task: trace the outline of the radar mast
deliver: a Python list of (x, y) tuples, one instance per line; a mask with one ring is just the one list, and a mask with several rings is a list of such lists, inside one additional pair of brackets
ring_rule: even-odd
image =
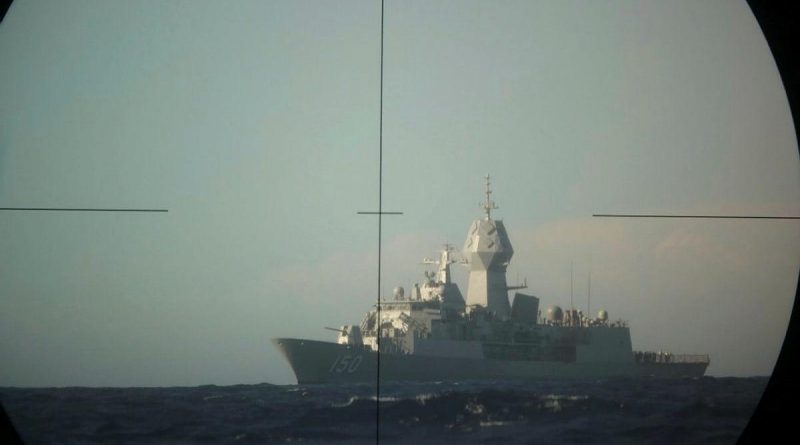
[(492, 192), (490, 186), (490, 176), (488, 173), (485, 177), (486, 181), (486, 202), (479, 204), (481, 208), (485, 211), (487, 220), (491, 220), (491, 210), (499, 208), (495, 203), (496, 202), (491, 201), (490, 196)]
[(474, 220), (469, 229), (463, 251), (463, 257), (470, 270), (468, 286), (467, 305), (480, 305), (502, 318), (507, 318), (510, 314), (510, 306), (508, 296), (509, 287), (506, 280), (506, 269), (513, 255), (513, 249), (506, 230), (502, 221), (491, 219), (491, 211), (498, 208), (491, 198), (490, 176), (486, 174), (486, 202), (479, 204), (486, 214), (485, 218)]

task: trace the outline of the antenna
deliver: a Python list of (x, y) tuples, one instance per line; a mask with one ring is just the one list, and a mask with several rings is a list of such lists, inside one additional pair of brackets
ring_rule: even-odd
[(498, 209), (495, 203), (491, 201), (490, 196), (492, 192), (490, 188), (490, 176), (487, 172), (486, 179), (486, 202), (478, 205), (486, 211), (486, 218), (487, 220), (491, 219), (491, 210)]
[(591, 271), (589, 271), (588, 278), (588, 285), (587, 304), (587, 316), (591, 316)]
[(574, 310), (573, 298), (574, 284), (574, 261), (571, 260), (571, 273), (570, 294), (570, 306), (571, 310)]

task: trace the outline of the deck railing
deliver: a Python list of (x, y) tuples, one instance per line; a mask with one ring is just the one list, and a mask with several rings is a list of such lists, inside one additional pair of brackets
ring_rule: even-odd
[(709, 363), (710, 361), (709, 355), (705, 354), (672, 354), (668, 352), (636, 351), (634, 353), (634, 357), (637, 363)]

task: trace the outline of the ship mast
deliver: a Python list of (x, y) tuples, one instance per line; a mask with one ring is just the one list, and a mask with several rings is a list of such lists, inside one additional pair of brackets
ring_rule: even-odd
[(452, 250), (452, 246), (449, 244), (445, 244), (443, 249), (441, 255), (439, 262), (439, 271), (438, 281), (445, 284), (451, 284), (450, 268), (450, 264), (454, 263), (455, 261), (451, 259), (450, 254)]
[(485, 217), (474, 220), (469, 229), (463, 251), (464, 263), (470, 268), (468, 286), (467, 304), (482, 306), (502, 318), (510, 317), (510, 306), (508, 296), (509, 287), (506, 280), (506, 269), (513, 255), (513, 249), (502, 221), (491, 219), (491, 210), (499, 208), (491, 199), (491, 189), (490, 176), (486, 174), (486, 201), (478, 205), (485, 211)]
[(451, 283), (450, 265), (456, 262), (450, 255), (454, 248), (449, 244), (445, 244), (440, 254), (440, 259), (436, 261), (426, 257), (423, 259), (422, 264), (434, 264), (438, 265), (437, 274), (436, 276), (439, 283), (447, 284)]
[(479, 206), (485, 210), (486, 216), (486, 220), (491, 220), (491, 210), (498, 209), (495, 203), (491, 201), (490, 196), (492, 192), (490, 186), (490, 176), (488, 173), (485, 177), (486, 181), (486, 203), (480, 203)]

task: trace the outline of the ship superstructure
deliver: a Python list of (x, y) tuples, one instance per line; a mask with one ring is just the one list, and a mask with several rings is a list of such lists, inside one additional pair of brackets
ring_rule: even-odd
[[(542, 314), (537, 296), (515, 292), (510, 304), (508, 293), (527, 288), (527, 283), (508, 286), (506, 272), (514, 252), (503, 221), (492, 219), (491, 211), (498, 208), (491, 199), (490, 177), (486, 176), (486, 201), (481, 205), (486, 216), (471, 222), (459, 262), (452, 246), (446, 244), (436, 260), (424, 259), (423, 263), (437, 265), (435, 272), (425, 272), (425, 281), (412, 286), (408, 295), (403, 287), (394, 288), (392, 298), (378, 302), (359, 324), (339, 327), (337, 342), (281, 338), (273, 340), (292, 366), (299, 383), (375, 381), (379, 352), (381, 380), (429, 380), (583, 378), (635, 376), (701, 377), (709, 363), (708, 355), (677, 355), (661, 352), (633, 352), (628, 324), (622, 321), (610, 322), (607, 311), (601, 309), (594, 317), (573, 308), (565, 309), (552, 304)], [(467, 300), (451, 277), (451, 265), (460, 262), (469, 268)]]

